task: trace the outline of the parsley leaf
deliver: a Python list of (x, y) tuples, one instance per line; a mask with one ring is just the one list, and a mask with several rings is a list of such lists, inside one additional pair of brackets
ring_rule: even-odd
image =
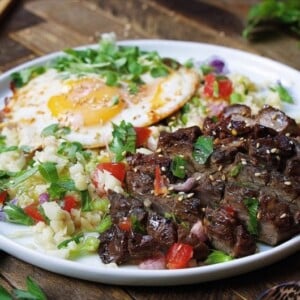
[(273, 88), (270, 89), (278, 93), (279, 97), (280, 97), (281, 101), (288, 103), (293, 104), (294, 102), (293, 98), (285, 87), (280, 83)]
[(18, 289), (15, 289), (13, 293), (17, 299), (23, 299), (42, 300), (47, 300), (47, 298), (43, 291), (35, 281), (29, 276), (28, 276), (26, 280), (26, 283), (27, 291)]
[(10, 295), (8, 291), (3, 287), (0, 285), (0, 299), (3, 300), (13, 300), (13, 299)]
[(237, 177), (242, 169), (243, 167), (242, 163), (238, 163), (238, 164), (234, 166), (230, 169), (229, 174), (232, 177)]
[(32, 79), (37, 76), (42, 74), (45, 73), (46, 69), (44, 66), (35, 66), (33, 67), (19, 71), (20, 72), (15, 72), (11, 74), (11, 78), (14, 85), (18, 88), (19, 88), (25, 85)]
[(120, 125), (113, 124), (113, 139), (111, 143), (109, 144), (109, 148), (115, 155), (115, 161), (117, 162), (122, 161), (127, 153), (135, 153), (136, 149), (136, 133), (132, 124), (130, 123), (126, 123), (123, 119), (120, 124)]
[(41, 133), (42, 137), (53, 136), (57, 138), (58, 138), (65, 135), (69, 134), (71, 131), (72, 130), (68, 127), (60, 127), (58, 123), (54, 123), (56, 124), (52, 124), (44, 128)]
[(221, 251), (217, 250), (213, 250), (208, 256), (206, 260), (205, 261), (206, 264), (215, 264), (229, 261), (233, 259), (231, 256)]
[(96, 229), (97, 232), (102, 233), (106, 231), (111, 227), (113, 223), (112, 224), (112, 220), (110, 215), (106, 215), (108, 216), (103, 217), (100, 222)]
[(7, 180), (5, 184), (4, 182), (2, 188), (9, 189), (9, 188), (13, 188), (15, 187), (29, 178), (35, 174), (38, 170), (38, 168), (37, 167), (33, 167), (26, 170), (23, 170), (14, 174), (7, 174), (13, 177), (8, 181)]
[(52, 162), (45, 162), (41, 164), (38, 167), (40, 173), (46, 181), (50, 183), (50, 187), (47, 190), (49, 194), (51, 199), (59, 198), (63, 197), (66, 192), (71, 191), (76, 191), (75, 182), (71, 179), (61, 178), (60, 179), (57, 171), (56, 164)]
[(258, 223), (257, 216), (259, 204), (258, 198), (250, 197), (248, 198), (243, 199), (244, 204), (246, 207), (248, 211), (249, 215), (249, 220), (247, 226), (247, 228), (250, 234), (254, 235), (258, 235)]
[(81, 242), (80, 241), (84, 236), (84, 234), (82, 233), (80, 233), (78, 234), (73, 237), (69, 239), (65, 240), (59, 244), (58, 244), (57, 248), (60, 249), (67, 247), (69, 243), (73, 241), (77, 244)]
[(173, 175), (177, 177), (182, 179), (185, 177), (186, 173), (186, 167), (187, 163), (185, 159), (181, 156), (180, 157), (179, 155), (174, 157), (171, 163), (171, 170)]
[(276, 25), (284, 25), (290, 29), (293, 32), (300, 35), (300, 4), (299, 0), (279, 1), (281, 0), (264, 0), (252, 6), (248, 14), (247, 23), (245, 28), (243, 32), (243, 36), (248, 39), (252, 38), (260, 32), (264, 31), (265, 29), (270, 30), (270, 28), (277, 29)]
[(91, 201), (92, 201), (91, 197), (88, 191), (89, 190), (84, 190), (86, 191), (81, 191), (81, 203), (82, 211), (86, 212), (87, 211), (91, 211), (92, 209)]
[(84, 150), (82, 144), (78, 142), (71, 142), (65, 141), (67, 142), (62, 142), (59, 146), (57, 152), (59, 154), (65, 156), (71, 161), (75, 163), (77, 160), (77, 153), (81, 153), (84, 159), (88, 159), (91, 157), (91, 153)]
[(7, 216), (9, 221), (13, 223), (21, 224), (30, 226), (31, 225), (35, 224), (34, 223), (33, 219), (26, 214), (23, 209), (11, 203), (9, 203), (4, 207), (4, 211)]
[(193, 156), (197, 163), (204, 164), (212, 153), (213, 151), (213, 138), (208, 136), (200, 136), (197, 140), (194, 146)]

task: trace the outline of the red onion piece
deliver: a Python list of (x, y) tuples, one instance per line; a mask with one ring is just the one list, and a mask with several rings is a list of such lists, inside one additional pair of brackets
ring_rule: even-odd
[(211, 60), (209, 64), (212, 68), (213, 67), (215, 73), (220, 74), (224, 73), (225, 69), (225, 62), (222, 60), (218, 58), (215, 58)]
[(4, 211), (2, 210), (0, 210), (0, 221), (6, 221), (7, 217), (6, 219), (6, 215)]
[(154, 270), (166, 269), (165, 263), (166, 264), (164, 256), (158, 256), (160, 257), (152, 258), (148, 259), (144, 261), (139, 264), (139, 268), (143, 269)]
[(39, 195), (39, 203), (42, 204), (49, 201), (49, 194), (47, 193), (43, 193)]
[(198, 220), (192, 227), (190, 232), (197, 237), (200, 241), (205, 242), (207, 240), (207, 236), (205, 232), (205, 229), (203, 225), (201, 220)]
[(174, 184), (169, 186), (172, 187), (173, 187), (174, 191), (176, 191), (189, 192), (194, 186), (196, 182), (196, 179), (193, 177), (191, 177), (186, 180), (186, 181), (182, 183), (180, 183)]

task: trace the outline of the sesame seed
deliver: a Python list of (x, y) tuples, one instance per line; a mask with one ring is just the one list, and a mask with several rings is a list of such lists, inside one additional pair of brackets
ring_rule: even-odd
[(254, 172), (255, 177), (257, 177), (261, 176), (261, 173), (260, 172), (256, 172), (255, 174)]
[(194, 193), (189, 193), (188, 195), (187, 193), (187, 198), (190, 198), (194, 196)]
[(178, 201), (182, 201), (184, 197), (182, 195), (178, 197)]
[(203, 177), (201, 175), (197, 177), (196, 180), (198, 181)]
[(266, 151), (267, 154), (270, 154), (270, 150), (268, 148)]
[(247, 161), (245, 159), (241, 159), (241, 163), (244, 165), (247, 165)]
[(214, 179), (215, 178), (211, 175), (209, 175), (209, 178), (212, 182)]
[(185, 192), (181, 191), (177, 193), (180, 195), (185, 195)]
[(160, 153), (162, 150), (163, 149), (159, 148), (156, 150), (156, 153)]
[(168, 189), (170, 191), (174, 190), (174, 187), (173, 186), (169, 186)]
[(279, 218), (282, 219), (286, 217), (287, 215), (288, 214), (284, 213), (282, 215), (281, 214)]
[(136, 173), (138, 171), (136, 167), (132, 170)]
[(161, 154), (159, 154), (158, 157), (163, 157), (163, 155)]
[(285, 136), (290, 137), (290, 133), (286, 133)]
[(221, 164), (218, 168), (218, 171), (220, 171), (224, 168), (223, 167)]
[(259, 148), (260, 147), (260, 143), (257, 143), (256, 146), (256, 148)]
[(221, 178), (224, 182), (226, 180), (226, 176), (223, 174)]
[(166, 167), (162, 166), (161, 169), (162, 171), (166, 171)]
[(184, 155), (180, 154), (179, 156), (180, 158), (184, 158)]
[(185, 167), (183, 166), (179, 166), (179, 169), (185, 169)]
[(291, 181), (284, 181), (284, 184), (289, 186), (290, 185), (292, 184)]
[(271, 153), (275, 153), (279, 151), (278, 150), (277, 148), (272, 148), (271, 151)]
[(232, 135), (235, 136), (239, 133), (234, 129), (232, 129), (231, 132)]
[(257, 219), (261, 219), (261, 215), (260, 210), (257, 214)]

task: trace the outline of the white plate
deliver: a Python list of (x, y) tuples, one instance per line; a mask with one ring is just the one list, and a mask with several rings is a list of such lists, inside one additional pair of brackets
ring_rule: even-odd
[[(300, 235), (299, 235), (276, 247), (271, 247), (260, 245), (258, 253), (250, 256), (219, 264), (179, 270), (142, 270), (132, 266), (125, 266), (118, 268), (108, 268), (103, 265), (97, 255), (85, 258), (75, 262), (53, 257), (32, 249), (33, 242), (30, 237), (22, 238), (12, 238), (12, 233), (21, 230), (26, 230), (26, 227), (7, 223), (0, 222), (0, 249), (1, 249), (20, 259), (47, 270), (73, 277), (104, 283), (126, 285), (175, 285), (209, 281), (228, 277), (248, 272), (271, 264), (300, 250)], [(198, 61), (202, 61), (214, 55), (223, 58), (228, 64), (230, 71), (246, 75), (258, 83), (268, 83), (280, 80), (284, 86), (288, 87), (297, 101), (295, 105), (285, 105), (284, 110), (293, 117), (299, 116), (300, 108), (300, 89), (295, 89), (300, 83), (300, 73), (289, 67), (274, 61), (241, 51), (223, 47), (197, 43), (173, 41), (153, 40), (140, 40), (138, 41), (127, 41), (119, 43), (125, 45), (136, 45), (147, 51), (157, 50), (162, 56), (175, 58), (182, 62), (192, 58)], [(11, 73), (31, 66), (45, 64), (56, 57), (61, 53), (55, 53), (37, 59), (22, 65), (0, 76), (0, 99), (4, 98), (10, 94), (9, 85)]]

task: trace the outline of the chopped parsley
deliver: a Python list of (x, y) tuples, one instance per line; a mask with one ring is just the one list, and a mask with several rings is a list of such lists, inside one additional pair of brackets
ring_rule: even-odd
[(249, 220), (247, 224), (247, 228), (250, 234), (254, 235), (258, 235), (258, 222), (257, 215), (258, 211), (259, 203), (258, 199), (253, 197), (248, 197), (243, 200), (244, 204), (246, 207), (248, 211), (249, 215)]
[(15, 87), (19, 88), (25, 85), (32, 79), (37, 76), (42, 74), (46, 72), (46, 67), (42, 66), (35, 66), (30, 68), (22, 70), (21, 71), (12, 73), (11, 76), (12, 81), (15, 86)]
[(276, 92), (277, 92), (282, 102), (285, 102), (291, 104), (295, 103), (293, 98), (285, 87), (280, 83), (279, 83), (274, 87), (270, 89)]
[(77, 244), (79, 244), (81, 239), (85, 236), (84, 235), (83, 233), (80, 233), (76, 235), (69, 239), (65, 240), (59, 244), (58, 244), (57, 248), (59, 249), (66, 248), (70, 242), (74, 241)]
[(135, 153), (136, 149), (136, 132), (132, 124), (130, 123), (126, 123), (123, 119), (120, 124), (120, 125), (113, 124), (113, 139), (111, 143), (109, 144), (109, 148), (115, 155), (115, 161), (117, 162), (122, 161), (125, 157), (127, 153)]
[(242, 163), (238, 163), (238, 164), (234, 166), (230, 169), (229, 174), (232, 177), (237, 177), (242, 169), (243, 167)]
[(206, 264), (214, 264), (221, 263), (229, 261), (233, 259), (233, 257), (221, 251), (217, 250), (213, 250), (209, 255), (205, 261)]
[(212, 153), (213, 151), (213, 138), (208, 136), (200, 136), (197, 140), (195, 144), (194, 143), (193, 157), (197, 163), (204, 164)]
[(173, 175), (179, 178), (183, 179), (186, 175), (186, 167), (187, 163), (185, 159), (181, 156), (179, 155), (174, 157), (171, 163), (171, 170)]
[(68, 127), (60, 127), (60, 125), (56, 123), (54, 124), (52, 124), (44, 128), (41, 133), (41, 136), (45, 137), (49, 136), (53, 136), (57, 138), (61, 137), (70, 133), (71, 131), (72, 130)]
[(11, 203), (9, 203), (4, 207), (4, 211), (7, 216), (9, 221), (13, 223), (25, 225), (29, 226), (34, 224), (34, 220), (24, 212), (24, 210), (18, 206)]

